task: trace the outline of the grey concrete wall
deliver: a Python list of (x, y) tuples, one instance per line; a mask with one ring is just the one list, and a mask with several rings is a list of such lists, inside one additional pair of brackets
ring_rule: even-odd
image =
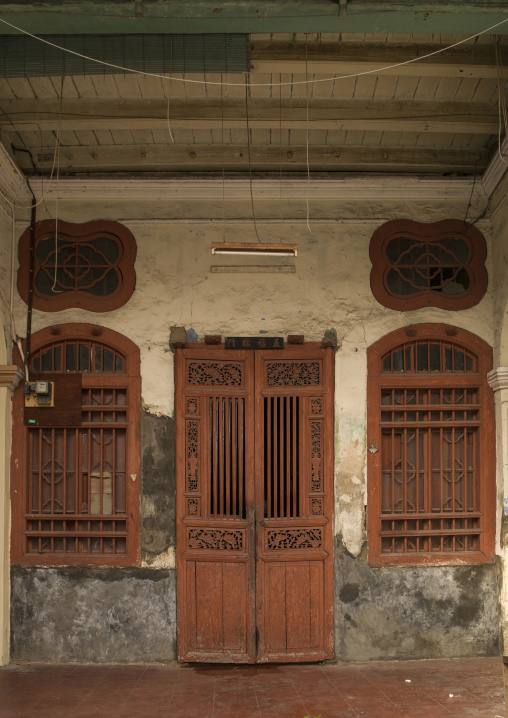
[(457, 566), (393, 567), (372, 568), (367, 563), (365, 546), (359, 558), (354, 558), (346, 551), (338, 537), (335, 556), (336, 626), (336, 658), (347, 661), (395, 660), (466, 657), (499, 655), (498, 571), (495, 564)]
[(11, 570), (11, 660), (57, 662), (168, 662), (176, 657), (176, 617), (175, 572), (171, 570), (131, 569), (97, 569), (73, 567), (61, 568), (23, 568), (14, 565)]
[(162, 556), (167, 556), (165, 568), (174, 568), (175, 527), (175, 442), (174, 419), (164, 416), (156, 416), (143, 411), (141, 424), (142, 466), (141, 509), (141, 538), (142, 560), (145, 565), (159, 564)]

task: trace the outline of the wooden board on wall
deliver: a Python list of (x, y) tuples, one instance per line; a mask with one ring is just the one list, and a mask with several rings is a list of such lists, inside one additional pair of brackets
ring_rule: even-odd
[(24, 407), (24, 424), (28, 426), (46, 426), (50, 427), (61, 426), (79, 426), (82, 422), (82, 378), (80, 373), (44, 373), (44, 379), (54, 383), (54, 407)]

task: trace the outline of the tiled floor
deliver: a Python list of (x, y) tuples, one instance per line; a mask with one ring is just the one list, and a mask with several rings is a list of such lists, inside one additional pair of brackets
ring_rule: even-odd
[(168, 666), (140, 665), (130, 666), (108, 665), (12, 665), (0, 669), (0, 718), (90, 718), (97, 715), (112, 718), (305, 718), (406, 718), (506, 718), (501, 658), (352, 664), (333, 663), (259, 666), (206, 665)]

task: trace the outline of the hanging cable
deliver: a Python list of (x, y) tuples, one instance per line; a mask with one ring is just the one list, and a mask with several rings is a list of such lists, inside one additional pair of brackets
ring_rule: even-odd
[(224, 106), (223, 91), (222, 78), (223, 76), (221, 72), (220, 103), (221, 101), (221, 152), (222, 174), (222, 209), (223, 231), (223, 241), (226, 242), (226, 233), (225, 210), (225, 171), (224, 148)]
[(56, 289), (58, 266), (58, 224), (59, 220), (58, 207), (58, 187), (60, 163), (60, 136), (62, 112), (64, 80), (64, 76), (62, 74), (61, 83), (60, 100), (59, 123), (57, 138), (57, 161), (56, 184), (55, 220), (55, 258), (54, 281), (51, 290), (54, 293), (61, 293), (61, 291)]
[[(306, 91), (306, 158), (307, 180), (306, 205), (306, 212), (307, 226), (309, 233), (312, 233), (309, 220), (310, 214), (309, 202), (310, 180), (309, 148), (309, 86), (307, 83), (305, 87)], [(305, 36), (305, 65), (306, 81), (308, 78), (308, 64), (307, 41), (307, 33)]]
[(260, 244), (261, 242), (258, 232), (254, 207), (252, 180), (251, 158), (250, 143), (250, 132), (248, 108), (248, 75), (246, 72), (245, 79), (245, 94), (246, 116), (247, 138), (248, 159), (249, 173), (249, 183), (252, 213), (254, 227), (257, 239)]
[(508, 114), (506, 104), (506, 88), (504, 87), (504, 83), (499, 53), (499, 39), (495, 45), (496, 56), (497, 76), (498, 100), (498, 156), (503, 163), (508, 164), (502, 152), (502, 130), (504, 126), (505, 137), (508, 137)]
[[(0, 17), (0, 22), (33, 39), (62, 51), (95, 63), (116, 69), (124, 73), (129, 73), (193, 84), (216, 85), (221, 83), (205, 80), (195, 80), (187, 78), (173, 78), (163, 74), (146, 72), (129, 68), (93, 58), (58, 45), (46, 39), (31, 33)], [(378, 74), (386, 70), (393, 69), (424, 60), (461, 45), (490, 32), (508, 22), (507, 18), (479, 32), (469, 36), (453, 44), (418, 57), (405, 61), (367, 71), (345, 75), (335, 75), (327, 78), (315, 79), (309, 82), (313, 84), (333, 81), (337, 79), (345, 79), (373, 74)], [(251, 83), (251, 87), (273, 87), (275, 83)], [(306, 84), (307, 81), (290, 81), (282, 84), (291, 85)], [(223, 83), (227, 85), (233, 85), (237, 83)]]

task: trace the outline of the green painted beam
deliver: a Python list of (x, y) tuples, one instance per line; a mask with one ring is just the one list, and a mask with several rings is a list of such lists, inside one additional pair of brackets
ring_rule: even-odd
[[(492, 30), (492, 34), (508, 34), (508, 3), (500, 0), (433, 0), (423, 3), (419, 0), (348, 0), (345, 10), (340, 16), (338, 0), (232, 0), (70, 0), (42, 0), (38, 2), (16, 2), (0, 0), (0, 19), (35, 34), (48, 34), (219, 33), (308, 33), (325, 32), (348, 33), (416, 33), (475, 34), (506, 20), (506, 22)], [(0, 34), (13, 34), (13, 28), (0, 21)]]

